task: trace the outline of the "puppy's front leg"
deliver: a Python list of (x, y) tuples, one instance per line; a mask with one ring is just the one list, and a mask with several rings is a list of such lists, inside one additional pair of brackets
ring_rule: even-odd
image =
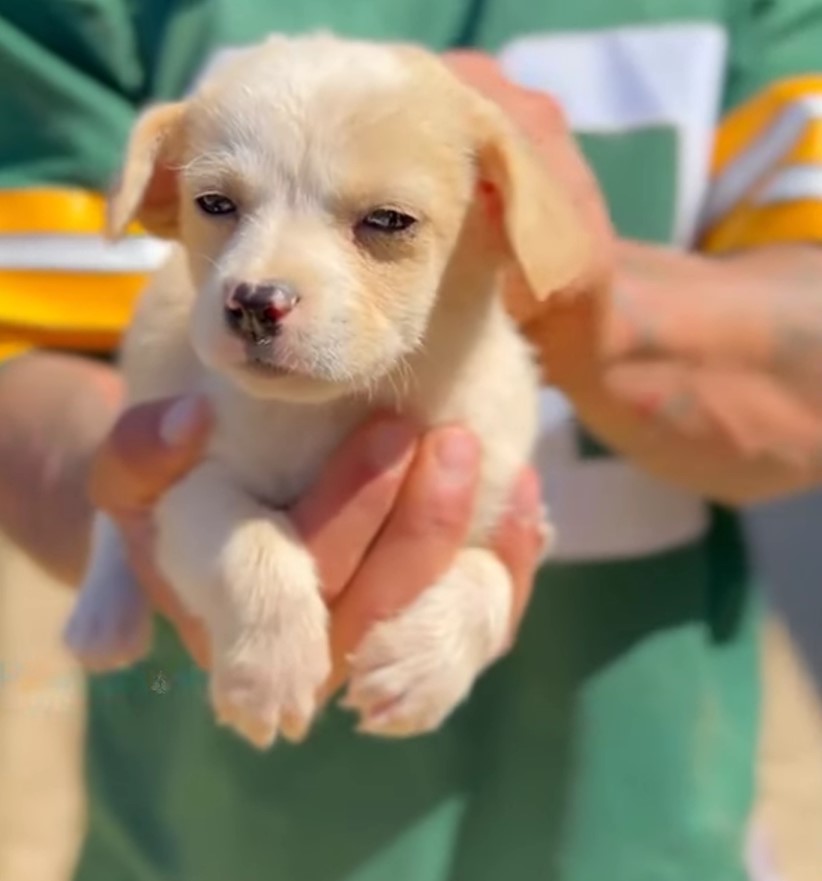
[(204, 462), (166, 495), (157, 508), (158, 564), (191, 613), (203, 620), (211, 639), (212, 655), (211, 694), (217, 718), (261, 748), (271, 745), (279, 732), (296, 739), (306, 732), (316, 708), (316, 694), (330, 673), (327, 614), (313, 560), (299, 540), (285, 516), (264, 507), (243, 491), (220, 463)]

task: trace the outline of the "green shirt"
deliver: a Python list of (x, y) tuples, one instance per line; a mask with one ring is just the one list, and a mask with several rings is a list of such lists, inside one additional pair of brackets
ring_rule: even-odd
[[(752, 799), (758, 706), (756, 614), (735, 519), (611, 456), (580, 431), (564, 399), (545, 391), (539, 460), (561, 539), (556, 558), (544, 567), (516, 650), (482, 679), (470, 701), (436, 735), (400, 742), (372, 740), (352, 733), (352, 718), (332, 707), (306, 744), (259, 754), (213, 724), (203, 682), (171, 634), (161, 626), (154, 656), (126, 674), (96, 678), (92, 683), (88, 759), (91, 825), (76, 881), (597, 881), (742, 881), (744, 845)], [(149, 100), (180, 95), (216, 49), (258, 38), (268, 30), (300, 31), (322, 27), (353, 35), (418, 40), (436, 49), (470, 45), (498, 54), (511, 78), (559, 97), (606, 192), (616, 227), (624, 236), (690, 246), (704, 228), (736, 211), (746, 187), (735, 161), (765, 130), (765, 120), (711, 179), (713, 140), (722, 114), (754, 98), (770, 81), (804, 72), (817, 61), (822, 14), (811, 0), (724, 2), (720, 0), (300, 0), (65, 0), (39, 4), (0, 0), (0, 187), (76, 186), (100, 190), (112, 176), (135, 108)], [(726, 196), (705, 219), (715, 193)]]

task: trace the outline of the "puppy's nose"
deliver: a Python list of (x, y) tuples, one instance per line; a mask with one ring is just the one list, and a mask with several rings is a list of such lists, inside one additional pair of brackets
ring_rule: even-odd
[(300, 299), (291, 286), (279, 279), (257, 283), (240, 282), (233, 285), (226, 300), (225, 313), (226, 322), (232, 331), (247, 341), (258, 343), (269, 341), (279, 332), (281, 322), (294, 308)]

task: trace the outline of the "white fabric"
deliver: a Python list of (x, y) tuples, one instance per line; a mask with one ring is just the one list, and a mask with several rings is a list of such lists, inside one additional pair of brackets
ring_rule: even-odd
[(22, 235), (0, 235), (0, 269), (11, 270), (45, 270), (71, 272), (91, 272), (147, 273), (158, 269), (168, 253), (169, 247), (168, 243), (148, 237), (131, 237), (114, 244), (97, 235), (64, 234)]
[(542, 478), (544, 493), (557, 534), (557, 545), (548, 562), (588, 561), (622, 559), (645, 556), (689, 544), (705, 533), (708, 523), (706, 506), (691, 494), (657, 480), (620, 458), (608, 457), (582, 459), (579, 455), (577, 430), (568, 401), (555, 390), (544, 390), (541, 399), (541, 436), (535, 461)]
[(805, 199), (822, 199), (822, 165), (810, 164), (789, 166), (783, 169), (759, 192), (754, 200), (756, 204), (764, 206)]
[(629, 27), (580, 33), (536, 34), (518, 39), (503, 48), (499, 58), (508, 75), (522, 85), (546, 91), (558, 98), (574, 129), (583, 132), (619, 133), (652, 126), (669, 126), (675, 130), (679, 144), (679, 166), (677, 170), (677, 210), (674, 229), (674, 241), (685, 246), (691, 243), (706, 192), (714, 134), (718, 120), (727, 48), (726, 33), (714, 23), (674, 23), (662, 25)]

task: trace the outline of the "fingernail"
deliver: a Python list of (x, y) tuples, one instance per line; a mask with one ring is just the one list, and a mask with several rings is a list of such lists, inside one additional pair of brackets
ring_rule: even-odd
[(542, 503), (540, 482), (535, 474), (527, 472), (517, 483), (511, 499), (511, 507), (514, 514), (518, 519), (533, 521), (534, 517), (540, 515), (545, 509)]
[(188, 395), (177, 400), (166, 412), (160, 421), (159, 432), (160, 438), (166, 446), (173, 447), (182, 446), (191, 441), (202, 427), (205, 409), (205, 401), (198, 395)]
[(382, 472), (391, 470), (401, 464), (411, 447), (414, 437), (413, 430), (409, 424), (399, 419), (381, 421), (371, 430), (367, 440), (367, 447), (369, 458), (374, 467)]
[(533, 473), (519, 480), (511, 499), (511, 506), (512, 512), (521, 525), (527, 529), (535, 530), (540, 543), (538, 554), (538, 561), (540, 565), (547, 559), (553, 549), (555, 542), (555, 532), (548, 508), (542, 500), (540, 481)]
[(479, 449), (478, 444), (474, 437), (464, 430), (456, 428), (448, 428), (440, 431), (436, 442), (435, 451), (437, 463), (442, 474), (452, 485), (462, 485), (475, 479), (479, 456)]

